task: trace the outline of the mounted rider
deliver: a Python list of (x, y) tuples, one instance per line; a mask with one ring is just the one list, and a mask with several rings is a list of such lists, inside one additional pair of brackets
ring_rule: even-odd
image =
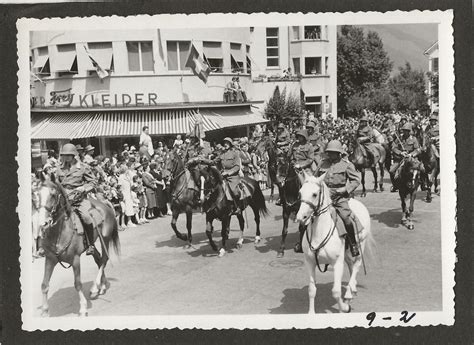
[(364, 146), (366, 153), (366, 157), (369, 161), (373, 161), (375, 156), (377, 155), (377, 152), (374, 152), (374, 146), (371, 144), (375, 142), (375, 137), (373, 129), (368, 125), (369, 120), (367, 116), (363, 116), (359, 121), (359, 126), (357, 130), (356, 137), (358, 142)]
[(437, 112), (433, 112), (429, 119), (429, 125), (426, 131), (427, 138), (431, 143), (434, 150), (434, 153), (437, 158), (439, 158), (439, 148), (440, 150), (439, 141), (439, 131), (438, 114)]
[(315, 159), (314, 154), (314, 148), (308, 141), (308, 133), (305, 129), (301, 129), (296, 132), (296, 141), (293, 145), (289, 157), (290, 163), (294, 165), (295, 170), (300, 171), (304, 171), (308, 174), (313, 175), (315, 170), (311, 169)]
[(82, 234), (81, 227), (77, 230), (79, 235), (84, 234), (84, 238), (87, 246), (86, 255), (92, 255), (96, 249), (90, 240), (93, 236), (94, 229), (93, 220), (88, 211), (92, 208), (91, 202), (86, 197), (87, 194), (96, 188), (96, 180), (90, 168), (87, 164), (81, 162), (78, 158), (79, 153), (74, 145), (69, 143), (64, 145), (60, 152), (62, 163), (58, 168), (56, 172), (58, 181), (65, 190), (67, 194), (68, 198), (82, 222), (85, 230)]
[(245, 136), (240, 139), (240, 151), (239, 149), (241, 167), (243, 175), (246, 176), (253, 176), (253, 170), (254, 168), (252, 162), (252, 158), (249, 152), (249, 147), (248, 140)]
[(360, 184), (360, 178), (353, 164), (341, 156), (344, 152), (341, 142), (337, 140), (333, 140), (328, 143), (325, 151), (329, 157), (322, 161), (317, 173), (317, 177), (325, 174), (324, 181), (330, 190), (332, 202), (334, 207), (344, 223), (347, 233), (347, 237), (351, 253), (354, 257), (360, 255), (356, 240), (352, 217), (352, 212), (348, 204), (350, 196)]
[(394, 192), (398, 189), (397, 186), (400, 177), (400, 173), (406, 158), (416, 158), (421, 152), (420, 146), (417, 139), (412, 135), (412, 131), (413, 127), (411, 123), (407, 122), (402, 128), (402, 134), (401, 138), (397, 137), (392, 144), (393, 163), (390, 169), (390, 177), (392, 182), (392, 186), (391, 191)]
[(281, 122), (277, 127), (276, 145), (278, 150), (278, 155), (279, 157), (286, 156), (288, 152), (291, 140), (291, 136), (285, 125)]
[(186, 167), (189, 171), (192, 178), (197, 188), (201, 190), (201, 195), (200, 200), (203, 201), (203, 183), (201, 180), (198, 164), (200, 160), (209, 158), (210, 153), (211, 153), (208, 143), (201, 140), (197, 137), (195, 133), (191, 133), (189, 136), (190, 141), (187, 145), (184, 151), (183, 156)]
[(222, 175), (226, 181), (226, 195), (227, 199), (234, 202), (234, 212), (239, 214), (240, 210), (239, 204), (241, 195), (240, 193), (239, 186), (241, 179), (239, 174), (240, 168), (240, 160), (239, 153), (234, 149), (233, 144), (233, 140), (227, 136), (223, 141), (223, 153), (216, 159), (216, 163), (220, 164), (222, 170)]
[(321, 137), (316, 124), (314, 121), (310, 121), (306, 124), (306, 128), (308, 133), (308, 141), (314, 148), (314, 154), (315, 158), (314, 161), (313, 170), (316, 170), (317, 165), (319, 165), (322, 159), (321, 155), (323, 152), (324, 148), (324, 144), (321, 139)]

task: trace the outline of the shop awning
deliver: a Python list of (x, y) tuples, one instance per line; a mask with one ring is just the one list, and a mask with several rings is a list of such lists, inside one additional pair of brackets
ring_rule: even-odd
[(57, 114), (52, 114), (40, 115), (36, 114), (32, 116), (31, 125), (31, 139), (70, 139), (83, 138), (95, 136), (93, 132), (90, 131), (90, 124), (94, 118), (95, 113), (59, 113)]
[(58, 53), (54, 60), (54, 64), (51, 67), (52, 70), (56, 72), (67, 72), (72, 70), (72, 67), (76, 58), (76, 51), (66, 51), (59, 54)]
[(43, 69), (47, 62), (49, 58), (49, 56), (47, 55), (42, 55), (37, 57), (33, 66), (33, 69), (39, 69), (40, 71)]
[(239, 107), (233, 108), (226, 108), (204, 109), (200, 111), (201, 115), (206, 119), (216, 124), (221, 128), (240, 127), (238, 126), (254, 125), (269, 122), (269, 120), (265, 119), (260, 113), (252, 111), (253, 110), (247, 108), (243, 109)]

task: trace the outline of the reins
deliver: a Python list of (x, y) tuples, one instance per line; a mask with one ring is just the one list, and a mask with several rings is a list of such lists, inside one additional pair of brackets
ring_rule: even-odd
[[(318, 252), (328, 243), (334, 232), (336, 228), (336, 222), (333, 221), (334, 225), (320, 244), (316, 249), (312, 245), (312, 231), (311, 234), (311, 238), (308, 233), (308, 229), (305, 231), (310, 250), (315, 254), (316, 264), (320, 272), (324, 273), (327, 271), (329, 264), (325, 264), (324, 270), (321, 269), (320, 264), (318, 258)], [(312, 208), (311, 219), (311, 225), (313, 224), (314, 218), (318, 217), (322, 214), (327, 212), (331, 206), (330, 202), (328, 205), (321, 209), (320, 208), (324, 201), (324, 183), (322, 186), (319, 196), (317, 205), (309, 201), (301, 199), (301, 203), (304, 203), (308, 205)]]

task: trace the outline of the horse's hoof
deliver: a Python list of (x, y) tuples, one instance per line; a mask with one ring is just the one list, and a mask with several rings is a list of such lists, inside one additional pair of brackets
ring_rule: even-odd
[(297, 243), (296, 245), (295, 243), (294, 250), (297, 253), (303, 253), (303, 251), (302, 247), (300, 243)]
[(366, 197), (366, 193), (361, 193), (360, 197)]
[(92, 300), (94, 300), (98, 298), (99, 293), (98, 291), (92, 292), (91, 290), (89, 297)]
[(261, 239), (261, 237), (260, 236), (256, 236), (255, 239), (254, 243), (256, 244), (260, 243)]
[(350, 304), (348, 306), (348, 311), (347, 309), (346, 313), (350, 313), (352, 310), (352, 308)]
[(79, 313), (79, 317), (87, 317), (88, 316), (88, 312), (86, 310), (85, 312), (81, 312)]
[(100, 289), (99, 291), (99, 295), (105, 295), (107, 290), (105, 289)]
[(427, 203), (431, 203), (432, 202), (432, 198), (426, 198), (423, 200)]
[(236, 245), (236, 249), (241, 249), (242, 247), (242, 243), (237, 243)]
[(189, 244), (186, 244), (184, 248), (187, 249), (191, 249), (192, 248), (192, 244), (191, 243), (187, 243)]
[(225, 256), (226, 252), (224, 248), (221, 248), (219, 251), (218, 257), (221, 258), (221, 257)]
[(49, 310), (42, 310), (41, 315), (41, 317), (49, 317)]
[(412, 224), (410, 224), (407, 226), (408, 230), (414, 230), (414, 225)]
[(380, 191), (380, 192), (384, 192), (385, 189), (381, 186), (379, 187)]
[(284, 251), (282, 250), (277, 253), (277, 258), (283, 258), (284, 256)]

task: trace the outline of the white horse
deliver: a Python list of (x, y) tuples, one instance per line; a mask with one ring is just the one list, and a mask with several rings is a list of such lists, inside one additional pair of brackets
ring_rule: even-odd
[[(357, 284), (356, 277), (363, 261), (363, 254), (366, 243), (372, 244), (370, 216), (366, 207), (358, 200), (350, 199), (349, 204), (352, 211), (358, 218), (363, 227), (362, 231), (355, 237), (359, 240), (360, 255), (354, 258), (349, 250), (345, 250), (345, 238), (340, 236), (332, 217), (331, 209), (333, 208), (328, 188), (323, 180), (325, 175), (318, 178), (305, 174), (305, 180), (300, 190), (301, 204), (296, 219), (308, 226), (302, 242), (306, 265), (309, 271), (310, 281), (308, 289), (309, 299), (309, 313), (315, 313), (316, 282), (315, 275), (317, 266), (321, 271), (320, 264), (331, 265), (334, 271), (334, 282), (332, 290), (333, 297), (337, 300), (340, 312), (351, 312), (350, 302), (357, 291)], [(351, 275), (343, 300), (341, 296), (341, 287), (344, 265), (344, 260), (347, 264)]]

